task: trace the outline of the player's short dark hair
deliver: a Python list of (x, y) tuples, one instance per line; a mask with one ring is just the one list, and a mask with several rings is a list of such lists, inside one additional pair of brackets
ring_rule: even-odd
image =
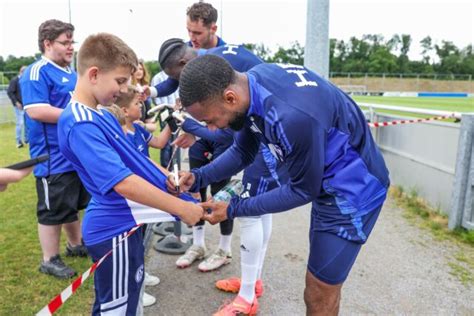
[(74, 27), (72, 24), (63, 22), (55, 19), (51, 19), (44, 22), (39, 26), (38, 33), (38, 45), (41, 53), (45, 53), (44, 40), (55, 41), (62, 33), (66, 33), (68, 38), (73, 37)]
[(186, 107), (198, 102), (202, 103), (222, 95), (224, 91), (230, 84), (235, 82), (236, 77), (235, 72), (229, 63), (221, 57), (210, 54), (198, 57), (188, 62), (185, 66), (180, 76), (179, 93), (180, 99), (183, 106)]
[(213, 23), (217, 22), (218, 15), (217, 11), (211, 4), (200, 1), (200, 2), (195, 3), (187, 9), (187, 15), (191, 21), (195, 22), (199, 22), (201, 18), (203, 22), (203, 25), (209, 27)]
[(183, 57), (186, 53), (187, 45), (182, 39), (176, 38), (172, 38), (165, 41), (160, 47), (158, 61), (162, 70), (166, 69), (166, 68), (175, 66)]

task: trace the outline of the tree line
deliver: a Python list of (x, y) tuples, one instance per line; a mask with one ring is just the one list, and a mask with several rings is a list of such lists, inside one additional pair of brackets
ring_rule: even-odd
[[(362, 38), (352, 37), (347, 41), (334, 39), (330, 39), (330, 71), (334, 73), (340, 72), (353, 73), (383, 73), (392, 74), (407, 73), (430, 74), (457, 74), (474, 76), (474, 60), (473, 45), (471, 44), (464, 48), (460, 48), (450, 41), (443, 41), (439, 44), (435, 44), (429, 35), (420, 40), (422, 60), (410, 60), (408, 55), (412, 42), (411, 36), (406, 34), (396, 34), (387, 40), (380, 34), (366, 34)], [(304, 61), (304, 46), (295, 41), (290, 48), (279, 47), (274, 54), (263, 44), (246, 44), (247, 47), (267, 62), (280, 63), (289, 63), (302, 65)]]
[[(447, 74), (474, 75), (474, 61), (473, 44), (463, 48), (458, 47), (451, 41), (443, 41), (439, 44), (435, 44), (430, 36), (427, 36), (420, 41), (422, 60), (410, 60), (408, 56), (412, 42), (411, 36), (407, 34), (396, 34), (387, 40), (381, 34), (366, 34), (360, 38), (352, 37), (347, 41), (334, 39), (330, 39), (330, 72), (335, 73), (376, 73), (397, 74), (401, 73), (434, 74)], [(295, 42), (288, 48), (280, 47), (273, 53), (265, 44), (243, 44), (267, 62), (278, 63), (289, 63), (302, 65), (304, 61), (304, 47), (299, 42)], [(40, 57), (39, 52), (35, 56), (21, 57), (9, 56), (5, 59), (0, 55), (0, 72), (6, 72), (4, 77), (6, 82), (17, 73), (21, 66), (30, 64)], [(152, 76), (161, 70), (156, 61), (147, 61), (146, 64)]]

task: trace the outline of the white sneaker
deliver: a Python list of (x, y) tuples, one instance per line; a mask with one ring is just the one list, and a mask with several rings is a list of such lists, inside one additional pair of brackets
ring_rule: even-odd
[(155, 276), (152, 275), (146, 272), (145, 271), (145, 275), (144, 282), (145, 286), (155, 286), (159, 284), (160, 282), (160, 281), (159, 277)]
[(205, 260), (204, 261), (200, 263), (198, 267), (200, 271), (205, 272), (211, 271), (219, 268), (224, 265), (228, 264), (232, 261), (232, 257), (231, 252), (227, 252), (227, 253), (223, 250), (222, 249), (218, 249)]
[(142, 298), (143, 306), (146, 307), (150, 306), (156, 303), (156, 298), (153, 296), (144, 292)]
[(183, 255), (176, 261), (176, 265), (180, 268), (185, 268), (189, 266), (195, 261), (204, 258), (206, 251), (207, 250), (203, 247), (195, 245), (193, 245), (187, 249), (184, 255)]

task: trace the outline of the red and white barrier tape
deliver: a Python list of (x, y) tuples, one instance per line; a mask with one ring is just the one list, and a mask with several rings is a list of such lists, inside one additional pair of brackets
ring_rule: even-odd
[(131, 229), (126, 236), (119, 240), (119, 242), (100, 259), (96, 262), (86, 271), (80, 276), (76, 280), (53, 299), (43, 308), (36, 314), (39, 316), (49, 316), (53, 314), (56, 310), (64, 304), (64, 303), (84, 282), (102, 263), (115, 249), (119, 245), (130, 236), (138, 229), (144, 224), (139, 224)]
[(382, 122), (368, 123), (369, 127), (380, 127), (397, 125), (404, 124), (416, 123), (429, 121), (440, 120), (446, 119), (455, 117), (454, 116), (454, 114), (450, 115), (440, 116), (428, 118), (415, 119), (394, 121)]

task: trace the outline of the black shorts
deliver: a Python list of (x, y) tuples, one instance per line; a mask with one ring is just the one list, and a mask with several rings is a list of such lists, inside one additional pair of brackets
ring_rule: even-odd
[(56, 174), (43, 178), (36, 178), (36, 186), (38, 199), (37, 210), (38, 223), (45, 225), (56, 225), (73, 222), (78, 220), (78, 210), (85, 208), (89, 202), (90, 196), (86, 190), (76, 172), (68, 172), (66, 173)]

